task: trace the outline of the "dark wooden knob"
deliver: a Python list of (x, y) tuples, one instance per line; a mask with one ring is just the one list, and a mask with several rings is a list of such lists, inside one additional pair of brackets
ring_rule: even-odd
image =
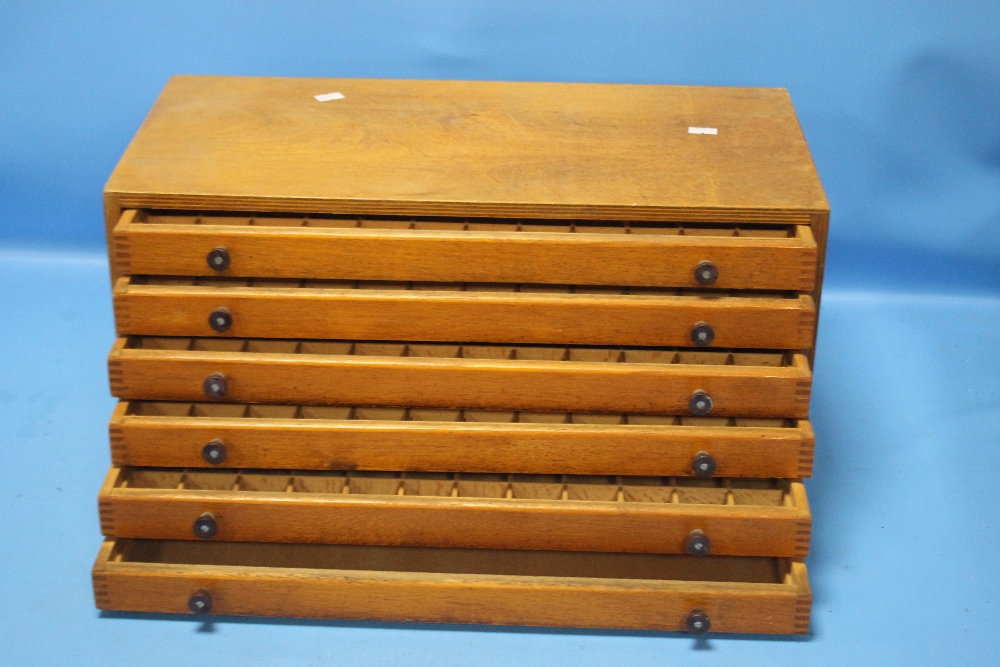
[(230, 256), (227, 248), (222, 246), (212, 249), (207, 255), (206, 260), (208, 265), (212, 270), (219, 271), (225, 271), (230, 265)]
[(218, 465), (222, 463), (226, 460), (227, 454), (226, 448), (224, 442), (218, 438), (212, 440), (203, 447), (202, 453), (202, 457), (208, 464)]
[(708, 324), (704, 322), (699, 322), (691, 329), (690, 337), (693, 344), (700, 347), (708, 346), (714, 341), (714, 329)]
[(198, 615), (210, 613), (213, 605), (211, 595), (206, 589), (202, 588), (197, 590), (189, 599), (188, 603), (188, 607), (191, 612)]
[(221, 373), (214, 373), (207, 377), (203, 384), (204, 393), (210, 397), (215, 398), (222, 398), (226, 396), (228, 389), (228, 385), (226, 377)]
[(696, 529), (691, 531), (685, 545), (685, 550), (688, 555), (695, 556), (704, 556), (708, 554), (710, 550), (710, 542), (706, 534), (701, 529)]
[(217, 524), (214, 515), (206, 512), (197, 518), (193, 524), (193, 531), (195, 536), (201, 539), (210, 539), (216, 535), (217, 531)]
[(229, 309), (225, 307), (220, 307), (213, 311), (210, 315), (208, 319), (209, 324), (212, 329), (220, 333), (228, 331), (231, 327), (233, 323), (233, 318)]
[(700, 451), (695, 456), (692, 463), (692, 473), (698, 477), (711, 477), (716, 472), (716, 463), (713, 457), (706, 452)]
[(703, 286), (709, 286), (713, 284), (717, 281), (719, 274), (717, 267), (710, 261), (704, 260), (697, 265), (694, 272), (696, 282)]
[(707, 415), (713, 408), (714, 404), (713, 399), (707, 393), (702, 390), (696, 390), (692, 395), (689, 401), (689, 409), (694, 415), (701, 416)]
[(702, 609), (693, 609), (690, 613), (686, 620), (686, 628), (689, 633), (698, 635), (708, 633), (711, 627), (711, 621)]

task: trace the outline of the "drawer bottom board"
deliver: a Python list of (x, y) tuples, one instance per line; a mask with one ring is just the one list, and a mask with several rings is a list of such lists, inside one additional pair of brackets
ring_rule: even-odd
[(799, 560), (776, 558), (696, 557), (646, 554), (541, 552), (509, 550), (212, 542), (123, 539), (105, 541), (92, 571), (96, 605), (101, 610), (182, 614), (187, 613), (339, 619), (579, 627), (673, 631), (685, 631), (693, 614), (703, 613), (713, 632), (788, 634), (808, 632), (811, 596), (805, 565)]

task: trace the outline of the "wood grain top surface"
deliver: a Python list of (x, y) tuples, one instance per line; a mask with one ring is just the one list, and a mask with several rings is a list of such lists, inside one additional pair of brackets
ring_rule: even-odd
[[(378, 214), (666, 220), (731, 220), (764, 221), (802, 219), (829, 208), (788, 95), (784, 89), (551, 83), (175, 76), (169, 82), (108, 181), (106, 191), (124, 205), (147, 207)], [(345, 98), (320, 103), (313, 96), (337, 91)], [(715, 127), (719, 134), (691, 134), (688, 127)]]

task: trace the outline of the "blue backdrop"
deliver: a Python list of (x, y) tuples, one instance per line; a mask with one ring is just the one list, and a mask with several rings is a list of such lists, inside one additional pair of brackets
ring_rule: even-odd
[[(842, 664), (849, 662), (996, 664), (1000, 653), (998, 560), (1000, 503), (994, 482), (1000, 473), (1000, 352), (1000, 2), (924, 1), (726, 2), (477, 1), (217, 2), (0, 2), (0, 408), (0, 530), (7, 538), (0, 542), (0, 664), (101, 664), (112, 656), (124, 663), (425, 664), (646, 664), (685, 660), (706, 664)], [(336, 623), (223, 622), (210, 624), (128, 617), (99, 618), (92, 605), (87, 571), (100, 539), (94, 495), (108, 463), (106, 420), (111, 408), (103, 359), (113, 337), (101, 215), (102, 185), (168, 77), (174, 73), (356, 77), (445, 78), (775, 86), (789, 88), (832, 206), (830, 249), (811, 416), (818, 435), (816, 477), (807, 483), (816, 523), (809, 565), (815, 596), (812, 638), (778, 642), (719, 637), (703, 644), (670, 635)]]
[(0, 11), (0, 229), (4, 245), (97, 248), (103, 243), (98, 192), (167, 78), (174, 73), (625, 82), (788, 87), (833, 207), (830, 283), (871, 286), (1000, 290), (1000, 242), (990, 230), (1000, 222), (1000, 5), (996, 2), (649, 2), (470, 2), (425, 0), (417, 2), (4, 3)]

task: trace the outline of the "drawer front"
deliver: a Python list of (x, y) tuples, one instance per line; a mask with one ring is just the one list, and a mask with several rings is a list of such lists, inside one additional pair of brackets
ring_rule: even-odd
[(337, 619), (583, 627), (669, 631), (685, 631), (688, 618), (697, 608), (710, 620), (712, 632), (805, 633), (809, 628), (811, 593), (803, 562), (769, 558), (727, 559), (627, 554), (574, 554), (539, 552), (157, 541), (120, 539), (107, 541), (100, 550), (92, 572), (96, 607), (112, 611), (190, 614), (193, 601), (208, 602), (210, 615), (282, 616)]
[(191, 286), (137, 283), (135, 279), (121, 277), (115, 286), (114, 299), (117, 331), (121, 334), (165, 336), (211, 336), (280, 338), (448, 341), (460, 340), (469, 342), (786, 349), (807, 349), (812, 343), (817, 313), (811, 296), (790, 298), (714, 297), (600, 294), (519, 293), (500, 291), (443, 291), (439, 289), (333, 289), (318, 287)]
[[(716, 363), (652, 363), (520, 360), (371, 355), (198, 351), (199, 340), (120, 338), (108, 358), (112, 394), (118, 398), (175, 401), (204, 401), (213, 389), (215, 398), (229, 402), (270, 403), (388, 405), (546, 411), (620, 412), (683, 415), (709, 408), (700, 415), (777, 418), (807, 418), (811, 377), (807, 359), (800, 354), (778, 356), (787, 360), (784, 366), (738, 365), (734, 360), (748, 358), (751, 365), (759, 355), (721, 352), (699, 354), (716, 359)], [(486, 348), (471, 346), (394, 345), (376, 346), (385, 355), (412, 348), (436, 354), (477, 354)], [(582, 358), (594, 351), (583, 348), (540, 348), (547, 353)], [(225, 343), (240, 351), (271, 343), (235, 340), (209, 341), (205, 344)], [(356, 350), (369, 350), (359, 343), (308, 344)], [(165, 340), (181, 349), (149, 349), (142, 346)], [(599, 354), (628, 360), (630, 351), (602, 350)], [(664, 361), (685, 356), (683, 352), (664, 352)], [(277, 342), (304, 350), (306, 343)]]
[[(808, 553), (811, 519), (802, 483), (770, 480), (674, 480), (664, 478), (541, 476), (468, 474), (272, 471), (190, 471), (150, 468), (112, 468), (99, 496), (103, 530), (107, 536), (160, 539), (196, 539), (203, 537), (226, 541), (285, 542), (658, 553), (682, 553), (693, 548), (692, 540), (705, 539), (702, 549), (714, 555), (802, 557)], [(198, 523), (210, 520), (210, 530)]]
[(804, 478), (812, 474), (814, 436), (808, 420), (748, 420), (654, 416), (386, 408), (134, 402), (122, 401), (116, 409), (109, 426), (113, 464), (120, 466), (326, 470), (330, 469), (432, 472), (447, 471), (542, 474), (661, 476), (777, 477)]
[[(249, 216), (245, 214), (203, 215), (125, 210), (112, 234), (118, 274), (295, 278), (453, 282), (483, 282), (700, 287), (695, 270), (703, 262), (710, 262), (718, 274), (711, 283), (712, 288), (811, 291), (816, 281), (817, 245), (808, 226), (634, 224), (614, 222), (520, 221), (441, 219), (384, 220), (332, 217)], [(208, 254), (217, 248), (226, 248), (225, 268), (209, 265)]]

